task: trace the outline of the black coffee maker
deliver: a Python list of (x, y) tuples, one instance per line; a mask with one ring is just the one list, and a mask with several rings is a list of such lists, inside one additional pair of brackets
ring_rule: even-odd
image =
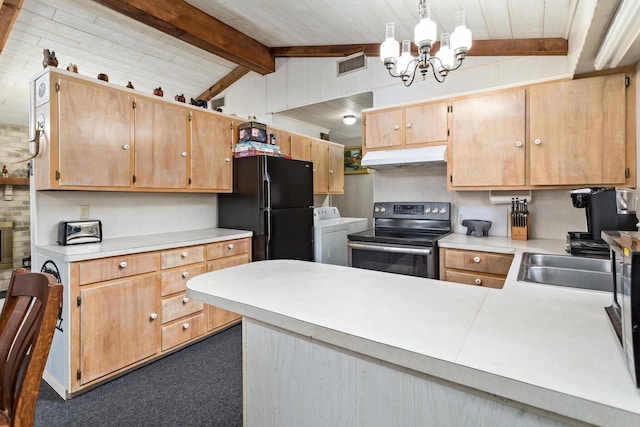
[(590, 188), (570, 191), (574, 208), (584, 208), (586, 213), (587, 232), (569, 232), (567, 236), (567, 252), (574, 254), (609, 257), (609, 246), (601, 237), (601, 231), (610, 230), (618, 230), (637, 231), (636, 225), (638, 221), (635, 209), (619, 210), (617, 205), (615, 188)]

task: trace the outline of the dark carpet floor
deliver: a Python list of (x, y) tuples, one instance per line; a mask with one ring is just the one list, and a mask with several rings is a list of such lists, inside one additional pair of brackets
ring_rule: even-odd
[(80, 427), (125, 426), (148, 427), (169, 426), (242, 426), (242, 373), (241, 324), (233, 327), (78, 396), (64, 402), (43, 380), (37, 404), (35, 426), (50, 427), (76, 426)]

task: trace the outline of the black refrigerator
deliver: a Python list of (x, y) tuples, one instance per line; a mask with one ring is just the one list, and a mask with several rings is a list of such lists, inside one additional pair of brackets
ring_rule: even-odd
[(275, 259), (313, 260), (313, 170), (311, 162), (261, 155), (234, 159), (234, 190), (232, 194), (218, 194), (218, 227), (253, 231), (252, 248), (252, 261)]

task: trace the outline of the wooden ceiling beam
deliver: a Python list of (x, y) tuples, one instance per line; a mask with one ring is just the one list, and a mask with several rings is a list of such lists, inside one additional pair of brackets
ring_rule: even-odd
[(12, 28), (15, 22), (24, 0), (0, 0), (0, 54), (1, 54), (7, 41)]
[(131, 18), (222, 58), (263, 75), (270, 73), (275, 71), (275, 59), (270, 53), (268, 47), (230, 26), (207, 14), (183, 0), (94, 0), (94, 1)]
[[(568, 52), (568, 40), (560, 38), (537, 38), (533, 39), (476, 40), (475, 40), (467, 55), (473, 56), (565, 56)], [(313, 46), (271, 47), (269, 52), (275, 57), (333, 57), (346, 56), (363, 51), (366, 56), (378, 56), (380, 43), (373, 44), (356, 44)], [(440, 43), (435, 43), (433, 53), (437, 52)], [(414, 45), (414, 55), (418, 54)]]
[(205, 99), (207, 102), (229, 87), (249, 72), (250, 71), (247, 67), (238, 66), (228, 74), (205, 91), (199, 95), (197, 99)]

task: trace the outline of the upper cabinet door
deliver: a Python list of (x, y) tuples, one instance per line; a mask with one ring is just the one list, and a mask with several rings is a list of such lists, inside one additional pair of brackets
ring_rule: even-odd
[(344, 194), (344, 146), (336, 144), (330, 144), (329, 147), (329, 193), (336, 194)]
[(404, 134), (403, 111), (402, 107), (397, 109), (374, 111), (366, 113), (365, 136), (365, 149), (398, 148), (403, 144)]
[(193, 111), (191, 123), (191, 189), (213, 190), (219, 192), (232, 192), (232, 173), (233, 123), (232, 119), (202, 111)]
[(313, 164), (313, 180), (314, 194), (327, 194), (329, 190), (329, 171), (330, 165), (329, 144), (320, 140), (311, 140), (311, 149), (312, 151), (311, 156)]
[(625, 184), (626, 156), (626, 90), (624, 74), (610, 75), (535, 86), (530, 89), (530, 139), (529, 148), (531, 168), (530, 185), (578, 185)]
[(60, 76), (59, 81), (59, 113), (57, 127), (59, 141), (58, 145), (59, 155), (59, 186), (106, 187), (122, 187), (127, 188), (131, 187), (132, 167), (131, 134), (133, 117), (132, 96), (125, 92), (114, 91), (99, 84)]
[(186, 108), (176, 105), (139, 97), (135, 100), (135, 164), (136, 188), (174, 189), (186, 189), (188, 177), (187, 167), (188, 163), (188, 137), (189, 127), (188, 112)]
[(415, 144), (441, 143), (446, 144), (448, 140), (448, 102), (440, 102), (416, 105), (417, 106), (406, 107), (404, 123), (405, 131), (405, 144), (408, 146)]
[(494, 94), (455, 100), (453, 106), (452, 163), (450, 167), (453, 187), (525, 186), (525, 90), (513, 90)]

